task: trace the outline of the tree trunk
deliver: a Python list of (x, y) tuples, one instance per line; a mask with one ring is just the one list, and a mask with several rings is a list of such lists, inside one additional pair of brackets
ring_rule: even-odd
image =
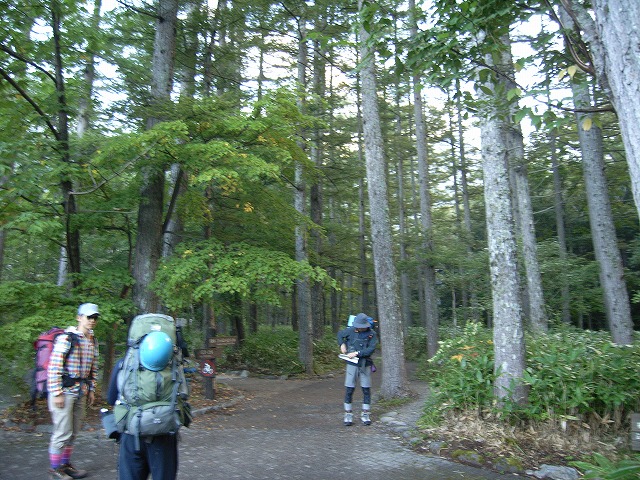
[[(378, 311), (382, 344), (383, 367), (380, 393), (383, 398), (403, 397), (408, 394), (407, 390), (404, 351), (404, 339), (399, 301), (397, 272), (393, 260), (393, 248), (387, 191), (386, 169), (380, 125), (380, 119), (377, 102), (377, 93), (373, 53), (368, 48), (369, 33), (361, 26), (360, 31), (360, 44), (362, 63), (363, 130), (370, 210), (373, 253), (375, 274), (377, 279), (376, 286)], [(358, 5), (361, 11), (363, 0), (359, 0)]]
[[(422, 85), (421, 77), (417, 73), (413, 73), (412, 80), (414, 103), (414, 114), (418, 169), (421, 229), (424, 253), (426, 260), (421, 267), (423, 272), (427, 339), (427, 357), (432, 358), (437, 353), (439, 336), (438, 331), (439, 320), (437, 298), (435, 282), (435, 267), (431, 258), (433, 254), (433, 227), (431, 209), (431, 197), (429, 189), (429, 170), (427, 144), (427, 136), (421, 91)], [(415, 17), (415, 0), (409, 0), (409, 7), (412, 37), (417, 37), (417, 21)]]
[(548, 321), (542, 286), (542, 281), (538, 259), (534, 221), (530, 195), (527, 168), (524, 157), (524, 145), (521, 131), (518, 126), (512, 125), (509, 129), (509, 149), (510, 163), (514, 173), (517, 199), (516, 203), (521, 221), (520, 225), (523, 257), (525, 266), (529, 321), (534, 330), (548, 331)]
[[(614, 342), (621, 345), (631, 344), (633, 340), (633, 325), (621, 256), (618, 247), (606, 180), (601, 130), (592, 120), (594, 114), (583, 112), (576, 112), (578, 135), (582, 151), (583, 169), (589, 212), (589, 218), (596, 259), (599, 265), (599, 277), (604, 296), (605, 312), (609, 328)], [(600, 34), (615, 35), (614, 32), (602, 32), (603, 23), (597, 33), (591, 18), (581, 7), (578, 11), (581, 29), (593, 50), (593, 56), (600, 84), (609, 92), (615, 106), (617, 101), (626, 104), (637, 104), (637, 97), (620, 98), (609, 89), (611, 81), (616, 82), (618, 92), (625, 89), (620, 84), (625, 65), (619, 63), (619, 56), (625, 57), (633, 51), (632, 44), (625, 41), (617, 47), (622, 48), (624, 43), (627, 49), (616, 53), (610, 46), (605, 46)], [(571, 85), (576, 109), (589, 109), (593, 106), (587, 81), (579, 82), (574, 77)], [(560, 9), (560, 17), (565, 28), (575, 27), (573, 20), (565, 9)], [(632, 164), (638, 161), (637, 157), (631, 160), (629, 156), (635, 154), (627, 150), (627, 159), (629, 163), (632, 182), (640, 175), (640, 170), (633, 171)], [(622, 25), (628, 25), (629, 21), (638, 23), (638, 18), (627, 17), (632, 11), (622, 13), (618, 10), (609, 12), (615, 16), (624, 15)], [(640, 73), (638, 59), (634, 58), (630, 67), (630, 72)], [(604, 10), (600, 9), (600, 22), (606, 22), (608, 17), (603, 16)], [(629, 82), (635, 85), (636, 94), (640, 88), (640, 82)], [(638, 39), (638, 32), (636, 31), (628, 37)], [(618, 9), (621, 5), (620, 0), (613, 0)], [(636, 13), (640, 13), (640, 6), (634, 3)], [(638, 199), (634, 185), (634, 197), (638, 207)], [(625, 128), (621, 129), (625, 139)], [(623, 122), (618, 111), (622, 127)], [(634, 153), (640, 154), (640, 149)]]
[[(96, 49), (93, 39), (89, 38), (86, 53), (87, 60), (85, 64), (83, 75), (84, 79), (82, 93), (79, 97), (78, 113), (78, 117), (76, 130), (79, 138), (82, 138), (85, 132), (89, 129), (92, 115), (93, 91), (95, 75), (95, 57)], [(99, 31), (100, 27), (100, 18), (101, 0), (95, 0), (91, 24), (91, 28), (95, 31)]]
[[(563, 194), (562, 181), (559, 170), (556, 141), (557, 134), (554, 129), (550, 135), (550, 141), (549, 146), (551, 153), (552, 167), (554, 186), (554, 202), (559, 253), (559, 258), (564, 266), (568, 258), (565, 225), (564, 197)], [(561, 274), (561, 291), (562, 313), (562, 322), (566, 324), (571, 324), (570, 299), (569, 280), (566, 272), (564, 268)]]
[[(506, 129), (509, 165), (513, 173), (516, 198), (514, 202), (519, 220), (519, 231), (526, 276), (526, 285), (527, 311), (530, 323), (534, 330), (547, 331), (548, 327), (548, 321), (542, 286), (542, 282), (537, 252), (537, 246), (533, 213), (531, 202), (526, 161), (524, 155), (524, 142), (521, 127), (512, 120), (508, 120), (510, 124)], [(504, 70), (500, 80), (507, 92), (517, 87), (514, 80), (515, 73), (511, 51), (511, 41), (508, 35), (504, 35), (501, 39), (505, 49), (504, 57)], [(518, 104), (514, 101), (510, 106), (510, 119), (518, 108)]]
[[(494, 93), (492, 97), (485, 97), (487, 104), (481, 114), (481, 136), (487, 232), (493, 305), (493, 335), (496, 378), (494, 384), (494, 394), (501, 403), (508, 398), (515, 403), (525, 403), (527, 396), (522, 380), (525, 364), (525, 348), (519, 280), (516, 264), (517, 260), (517, 251), (512, 202), (507, 163), (507, 144), (504, 117), (505, 105), (499, 104), (505, 100)], [(489, 65), (495, 65), (490, 54), (486, 60)], [(501, 63), (503, 67), (508, 60), (503, 57)], [(493, 90), (493, 85), (489, 83), (485, 85)]]
[[(400, 240), (399, 244), (400, 250), (400, 261), (407, 265), (409, 258), (407, 248), (406, 210), (404, 189), (404, 156), (396, 146), (395, 155), (397, 159), (398, 203), (399, 212), (398, 210)], [(412, 325), (411, 308), (411, 284), (408, 269), (405, 265), (400, 274), (402, 315), (403, 331), (406, 337), (408, 333), (408, 328)], [(402, 127), (399, 113), (396, 117), (396, 139), (402, 139)], [(396, 111), (400, 113), (400, 85), (396, 85)]]
[[(585, 122), (592, 119), (592, 114), (576, 112), (578, 134), (582, 155), (584, 176), (592, 238), (596, 259), (599, 265), (599, 276), (604, 297), (605, 311), (609, 329), (614, 342), (620, 345), (630, 345), (633, 341), (633, 323), (631, 317), (629, 300), (620, 253), (618, 246), (605, 174), (605, 168), (602, 141), (602, 133), (599, 127), (593, 123), (587, 128)], [(587, 84), (572, 83), (575, 107), (579, 109), (587, 109), (592, 106)]]
[(162, 258), (171, 256), (175, 250), (182, 237), (184, 226), (182, 219), (176, 212), (177, 200), (187, 191), (187, 184), (184, 172), (178, 162), (171, 165), (169, 174), (170, 188), (169, 190), (170, 200), (165, 218), (165, 223), (162, 229), (163, 238), (162, 253)]
[[(358, 216), (359, 222), (358, 226), (359, 238), (360, 282), (361, 280), (361, 312), (370, 312), (368, 267), (367, 256), (366, 227), (365, 218), (366, 207), (365, 202), (365, 183), (362, 177), (359, 182), (358, 195)], [(365, 163), (363, 152), (364, 148), (362, 126), (363, 123), (361, 105), (362, 105), (361, 94), (361, 76), (358, 74), (357, 85), (357, 110), (358, 156), (360, 166)]]
[[(192, 101), (196, 93), (196, 69), (199, 41), (197, 28), (200, 14), (201, 2), (197, 1), (186, 6), (188, 10), (184, 28), (184, 49), (176, 52), (177, 62), (179, 69), (176, 75), (179, 79), (180, 101)], [(169, 178), (169, 201), (162, 231), (162, 258), (170, 257), (174, 252), (183, 235), (184, 223), (181, 217), (177, 214), (176, 209), (179, 198), (183, 196), (188, 187), (187, 174), (178, 162), (170, 165)]]
[[(309, 374), (313, 373), (313, 337), (311, 303), (311, 288), (309, 278), (305, 276), (296, 281), (296, 309), (299, 339), (299, 358), (305, 367), (305, 371)], [(307, 45), (306, 31), (304, 27), (304, 20), (300, 20), (298, 51), (298, 82), (300, 90), (298, 104), (300, 110), (304, 112), (303, 98), (306, 85)], [(306, 185), (304, 180), (302, 164), (298, 161), (295, 165), (295, 183), (294, 200), (295, 208), (301, 217), (306, 217)], [(295, 244), (296, 260), (300, 262), (308, 262), (307, 243), (307, 229), (304, 222), (299, 222), (295, 229)], [(300, 145), (303, 150), (306, 145), (300, 140)], [(300, 135), (304, 139), (304, 132)]]
[[(470, 197), (468, 185), (468, 176), (466, 152), (464, 141), (464, 132), (462, 118), (461, 92), (459, 80), (456, 80), (456, 100), (457, 122), (460, 168), (460, 180), (462, 195), (465, 240), (467, 247), (467, 256), (471, 258), (473, 251), (473, 237), (470, 207)], [(468, 283), (470, 309), (471, 307), (471, 319), (475, 322), (480, 322), (480, 308), (477, 297), (476, 286), (471, 282)]]
[[(592, 50), (592, 56), (599, 82), (605, 89), (616, 110), (619, 121), (631, 179), (633, 195), (637, 210), (640, 216), (640, 131), (638, 127), (640, 123), (640, 2), (633, 0), (593, 0), (592, 4), (595, 15), (595, 23), (581, 6), (580, 26)], [(574, 7), (579, 5), (573, 0)]]
[[(313, 183), (310, 188), (310, 213), (311, 219), (314, 224), (311, 234), (315, 258), (314, 265), (322, 265), (323, 247), (323, 241), (321, 230), (323, 223), (323, 186), (320, 175), (316, 175)], [(320, 99), (324, 99), (326, 94), (325, 78), (326, 74), (325, 64), (326, 48), (316, 39), (313, 43), (313, 71), (312, 90), (316, 100), (313, 105), (313, 115), (318, 118), (324, 118), (326, 112)], [(320, 282), (313, 282), (311, 293), (312, 305), (313, 339), (320, 339), (324, 333), (325, 304), (324, 293), (324, 285)], [(321, 171), (323, 164), (323, 151), (322, 132), (319, 126), (315, 126), (312, 133), (311, 152), (311, 159), (317, 170)], [(327, 23), (320, 18), (318, 22), (317, 30), (323, 31)]]
[[(164, 165), (150, 165), (142, 168), (140, 173), (141, 179), (140, 202), (138, 212), (137, 234), (133, 272), (135, 283), (133, 287), (133, 300), (139, 313), (157, 312), (161, 306), (157, 296), (149, 287), (154, 278), (162, 251), (162, 231), (163, 221)], [(152, 65), (152, 82), (151, 89), (153, 105), (159, 109), (165, 102), (169, 102), (173, 84), (173, 75), (175, 59), (176, 29), (178, 4), (178, 0), (160, 0), (157, 10), (156, 32)], [(147, 121), (147, 128), (150, 129), (162, 119), (157, 116), (151, 116)]]
[[(66, 97), (61, 47), (62, 41), (61, 34), (62, 6), (59, 2), (54, 0), (51, 4), (51, 12), (54, 46), (56, 89), (56, 95), (58, 107), (56, 139), (61, 160), (65, 165), (70, 163), (70, 152), (68, 122), (68, 114), (69, 108), (66, 101)], [(66, 251), (69, 273), (78, 275), (81, 271), (80, 236), (75, 216), (77, 212), (77, 207), (73, 191), (72, 181), (67, 175), (63, 175), (60, 182), (65, 216)], [(79, 281), (76, 275), (72, 281), (72, 286), (77, 286)]]

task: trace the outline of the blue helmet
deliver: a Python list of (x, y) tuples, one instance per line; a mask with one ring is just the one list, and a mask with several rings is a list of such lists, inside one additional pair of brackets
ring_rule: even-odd
[(164, 369), (168, 363), (173, 353), (173, 346), (171, 338), (165, 333), (160, 331), (153, 331), (145, 336), (140, 345), (140, 363), (147, 369), (153, 371), (159, 371)]

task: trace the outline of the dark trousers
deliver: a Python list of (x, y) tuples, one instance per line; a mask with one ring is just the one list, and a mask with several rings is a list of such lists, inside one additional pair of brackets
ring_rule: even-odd
[(140, 437), (140, 450), (136, 451), (136, 437), (126, 433), (121, 436), (120, 443), (118, 469), (119, 473), (119, 480), (147, 480), (150, 472), (154, 480), (175, 480), (177, 475), (178, 463), (177, 435), (162, 435), (151, 437)]

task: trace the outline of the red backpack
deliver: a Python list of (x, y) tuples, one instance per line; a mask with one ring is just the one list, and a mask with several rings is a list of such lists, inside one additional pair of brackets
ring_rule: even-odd
[[(35, 351), (35, 365), (31, 389), (31, 398), (33, 407), (37, 399), (47, 397), (47, 372), (51, 354), (56, 338), (65, 332), (64, 328), (54, 327), (48, 331), (41, 333), (33, 344)], [(64, 356), (65, 361), (77, 342), (77, 335), (67, 332), (71, 341), (71, 346)]]

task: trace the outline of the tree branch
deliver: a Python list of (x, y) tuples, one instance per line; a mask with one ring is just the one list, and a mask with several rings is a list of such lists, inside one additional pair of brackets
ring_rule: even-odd
[(0, 44), (0, 50), (6, 53), (12, 57), (24, 63), (33, 67), (51, 79), (55, 85), (56, 81), (55, 77), (49, 72), (36, 63), (28, 59), (21, 55), (17, 52), (9, 48), (4, 45)]
[(12, 79), (8, 72), (1, 68), (0, 69), (0, 74), (8, 83), (12, 85), (17, 92), (31, 105), (38, 114), (45, 122), (49, 129), (57, 140), (59, 140), (58, 132), (55, 127), (50, 121), (47, 115), (28, 94), (19, 84)]
[[(562, 21), (556, 13), (549, 1), (550, 0), (545, 0), (545, 2), (549, 8), (550, 13), (552, 17), (558, 24), (562, 35), (573, 59), (580, 68), (587, 73), (595, 76), (596, 72), (593, 66), (593, 61), (586, 46), (582, 40), (574, 41), (566, 32), (570, 29), (565, 26)], [(578, 25), (577, 18), (566, 0), (560, 0), (563, 8), (564, 8), (573, 20), (574, 24)], [(588, 63), (585, 63), (579, 56), (575, 48), (576, 43), (582, 54), (588, 58)]]
[(157, 142), (152, 143), (145, 151), (133, 159), (125, 163), (124, 166), (110, 177), (104, 178), (104, 180), (99, 183), (94, 185), (94, 187), (84, 191), (73, 191), (69, 192), (69, 195), (84, 195), (92, 193), (99, 189), (107, 183), (113, 179), (119, 176), (130, 166), (140, 158), (144, 156), (155, 146)]

